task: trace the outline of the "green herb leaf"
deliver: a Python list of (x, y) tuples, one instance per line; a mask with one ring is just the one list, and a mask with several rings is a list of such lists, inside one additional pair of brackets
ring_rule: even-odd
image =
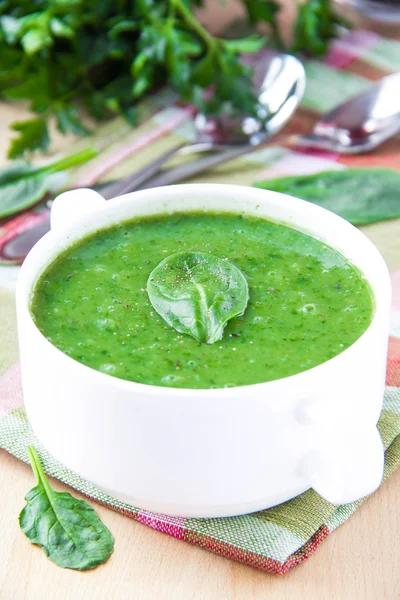
[(251, 24), (255, 25), (261, 22), (268, 24), (274, 33), (276, 44), (280, 47), (284, 46), (281, 38), (277, 21), (277, 16), (281, 8), (280, 2), (273, 0), (243, 0), (247, 10), (249, 20)]
[(3, 15), (0, 19), (0, 23), (2, 31), (4, 34), (6, 41), (11, 44), (14, 44), (17, 40), (19, 36), (21, 28), (21, 24), (19, 20), (12, 16), (8, 15)]
[(39, 118), (15, 123), (12, 125), (12, 129), (19, 132), (19, 136), (13, 139), (8, 154), (8, 158), (15, 158), (21, 156), (27, 151), (32, 151), (38, 149), (43, 151), (47, 151), (49, 144), (49, 138), (47, 124), (46, 120), (40, 116)]
[(309, 0), (299, 6), (299, 12), (297, 21), (295, 25), (295, 34), (291, 52), (304, 52), (316, 56), (323, 56), (327, 51), (329, 46), (329, 42), (337, 36), (337, 25), (341, 25), (345, 24), (343, 19), (339, 18), (333, 6), (331, 0)]
[(322, 172), (313, 175), (297, 176), (267, 180), (255, 183), (254, 186), (265, 189), (280, 192), (315, 203), (341, 216), (355, 225), (363, 225), (393, 218), (400, 217), (400, 173), (390, 169), (380, 168), (370, 169), (348, 169)]
[(90, 135), (90, 131), (85, 127), (79, 119), (77, 109), (73, 106), (69, 104), (62, 105), (55, 111), (57, 122), (57, 126), (60, 132), (64, 134), (70, 131), (76, 135), (85, 136)]
[(265, 45), (266, 39), (265, 37), (261, 37), (257, 35), (252, 35), (245, 38), (234, 40), (226, 40), (223, 42), (226, 49), (230, 50), (231, 52), (246, 53), (253, 53), (257, 52)]
[(270, 24), (275, 25), (275, 18), (280, 9), (279, 2), (272, 0), (244, 0), (247, 10), (249, 19), (252, 24), (256, 24), (263, 21)]
[(50, 30), (55, 36), (69, 38), (73, 38), (75, 34), (72, 28), (67, 25), (64, 21), (58, 18), (50, 18)]
[[(195, 9), (202, 4), (202, 0), (142, 0), (128, 1), (59, 0), (51, 2), (42, 0), (5, 0), (0, 19), (0, 97), (7, 100), (20, 99), (29, 101), (29, 110), (39, 117), (13, 126), (21, 135), (12, 141), (9, 157), (14, 158), (37, 149), (46, 151), (49, 145), (48, 125), (55, 118), (62, 133), (73, 131), (81, 135), (88, 133), (79, 118), (79, 110), (83, 105), (95, 119), (103, 119), (118, 114), (131, 119), (131, 110), (143, 96), (165, 85), (173, 87), (185, 102), (194, 102), (199, 110), (214, 114), (257, 115), (257, 100), (252, 91), (251, 70), (243, 66), (241, 53), (256, 52), (263, 42), (263, 38), (255, 36), (225, 40), (211, 34), (196, 17)], [(326, 51), (328, 42), (336, 30), (330, 0), (308, 0), (301, 4), (294, 45), (295, 49), (317, 54)], [(274, 0), (241, 0), (251, 24), (266, 24), (271, 31), (268, 39), (272, 46), (284, 47), (278, 28), (279, 1)], [(210, 101), (204, 90), (210, 86), (214, 89)]]
[(56, 492), (49, 483), (44, 472), (37, 452), (33, 446), (28, 446), (28, 453), (33, 470), (39, 483), (26, 495), (27, 504), (21, 512), (19, 518), (20, 527), (25, 534), (32, 543), (41, 546), (48, 558), (57, 565), (66, 568), (78, 570), (92, 569), (107, 561), (113, 551), (114, 541), (111, 533), (102, 523), (94, 510), (87, 502), (75, 498), (68, 492)]
[(44, 33), (39, 29), (30, 29), (21, 39), (21, 43), (23, 46), (25, 51), (28, 55), (36, 53), (40, 50), (52, 44), (52, 39), (48, 34)]
[(164, 320), (179, 332), (190, 335), (200, 342), (211, 344), (222, 338), (224, 328), (229, 320), (244, 313), (249, 299), (248, 284), (243, 274), (234, 264), (207, 253), (195, 252), (174, 253), (162, 261), (151, 273), (147, 283), (147, 290), (151, 304)]
[(208, 87), (215, 79), (215, 77), (217, 66), (215, 59), (212, 52), (210, 51), (198, 62), (194, 68), (194, 73), (193, 71), (194, 78), (197, 84), (204, 88)]
[(119, 36), (124, 33), (135, 31), (138, 29), (138, 23), (131, 20), (122, 20), (117, 23), (111, 27), (108, 33), (108, 37), (111, 39), (115, 39)]

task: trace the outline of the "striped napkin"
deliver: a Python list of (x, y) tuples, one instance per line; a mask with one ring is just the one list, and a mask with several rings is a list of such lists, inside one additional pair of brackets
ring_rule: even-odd
[[(350, 517), (364, 500), (341, 506), (330, 505), (311, 490), (277, 507), (244, 516), (214, 519), (188, 519), (151, 513), (121, 502), (104, 494), (88, 482), (67, 469), (47, 453), (33, 434), (24, 411), (18, 357), (13, 290), (18, 267), (0, 267), (0, 440), (0, 447), (27, 463), (26, 445), (34, 444), (40, 453), (46, 472), (83, 493), (88, 497), (162, 532), (222, 555), (269, 572), (282, 574), (308, 557), (330, 533)], [(324, 111), (365, 88), (370, 81), (400, 69), (400, 43), (384, 40), (370, 32), (354, 31), (339, 41), (334, 42), (325, 62), (305, 61), (308, 84), (301, 111), (287, 131), (304, 131), (315, 118), (316, 113)], [(194, 132), (189, 109), (171, 105), (171, 97), (160, 96), (154, 99), (141, 124), (133, 131), (120, 121), (99, 128), (93, 141), (102, 152), (91, 169), (79, 168), (73, 174), (75, 185), (88, 185), (100, 176), (111, 178), (129, 173), (179, 141), (193, 139)], [(303, 173), (311, 173), (333, 168), (342, 169), (348, 166), (389, 166), (400, 170), (400, 141), (395, 139), (373, 154), (359, 157), (343, 157), (335, 154), (292, 150), (276, 146), (251, 153), (195, 180), (248, 184), (264, 178)], [(393, 277), (394, 292), (386, 386), (383, 409), (378, 427), (386, 450), (385, 478), (389, 477), (400, 462), (400, 270)], [(0, 244), (11, 230), (3, 227), (0, 231)], [(79, 141), (74, 149), (78, 150), (85, 142)], [(33, 218), (41, 218), (39, 210)]]

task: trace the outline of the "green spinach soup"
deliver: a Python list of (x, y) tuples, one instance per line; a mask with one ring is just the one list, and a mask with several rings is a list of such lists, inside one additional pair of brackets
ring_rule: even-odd
[[(147, 384), (180, 388), (220, 388), (265, 382), (295, 374), (320, 364), (343, 351), (359, 338), (371, 322), (373, 307), (372, 293), (361, 273), (336, 251), (304, 233), (265, 219), (228, 213), (180, 213), (140, 218), (99, 231), (71, 246), (50, 265), (36, 284), (30, 307), (37, 326), (56, 347), (74, 359), (92, 368), (119, 378)], [(211, 295), (215, 301), (209, 322), (212, 332), (198, 326), (204, 315), (209, 318)], [(178, 307), (186, 306), (191, 315), (190, 321), (183, 322)], [(218, 287), (225, 286), (219, 297)], [(207, 279), (209, 287), (201, 285)]]

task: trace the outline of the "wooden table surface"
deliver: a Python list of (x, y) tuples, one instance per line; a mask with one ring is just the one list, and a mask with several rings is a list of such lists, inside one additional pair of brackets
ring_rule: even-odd
[[(24, 495), (34, 484), (34, 476), (30, 468), (5, 452), (0, 450), (0, 481), (1, 499), (0, 524), (0, 600), (131, 600), (250, 600), (271, 598), (275, 600), (396, 600), (400, 598), (400, 469), (342, 526), (327, 538), (311, 558), (282, 577), (266, 574), (164, 535), (103, 507), (95, 506), (98, 513), (115, 537), (115, 552), (107, 564), (91, 572), (79, 573), (59, 568), (46, 559), (42, 551), (30, 545), (18, 527), (18, 515), (24, 504)], [(400, 267), (400, 220), (364, 227), (364, 231), (379, 248), (392, 271)], [(23, 110), (0, 107), (0, 155), (4, 156), (7, 145), (7, 123), (14, 118), (24, 117)], [(57, 489), (66, 489), (63, 485), (53, 482)]]

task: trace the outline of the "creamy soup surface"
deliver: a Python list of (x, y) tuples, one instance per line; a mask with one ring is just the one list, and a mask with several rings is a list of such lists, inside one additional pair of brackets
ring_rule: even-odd
[[(140, 218), (99, 231), (70, 247), (48, 267), (36, 285), (31, 303), (31, 310), (38, 327), (55, 346), (74, 359), (92, 368), (116, 377), (146, 384), (182, 388), (221, 388), (266, 382), (298, 373), (320, 364), (340, 353), (354, 343), (367, 328), (372, 319), (373, 301), (370, 287), (360, 272), (336, 251), (310, 236), (281, 224), (259, 218), (227, 213), (186, 213)], [(212, 344), (200, 343), (188, 335), (180, 334), (165, 322), (152, 308), (145, 286), (152, 270), (168, 255), (182, 251), (199, 251), (226, 258), (242, 271), (249, 285), (249, 302), (244, 314), (231, 320), (226, 326), (222, 340)]]

